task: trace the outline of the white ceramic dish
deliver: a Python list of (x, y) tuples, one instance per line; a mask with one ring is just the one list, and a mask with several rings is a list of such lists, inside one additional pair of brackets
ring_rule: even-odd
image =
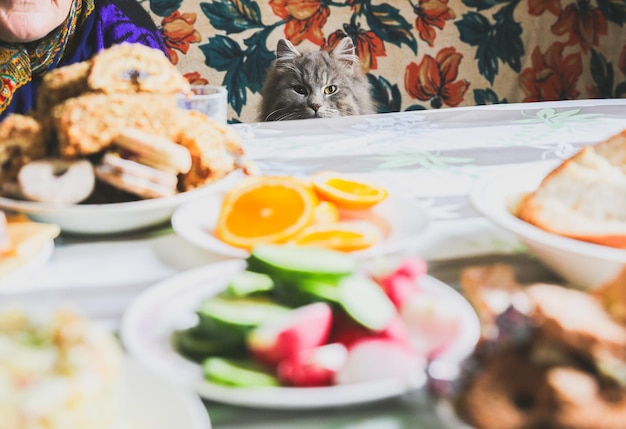
[(20, 291), (28, 289), (33, 278), (37, 273), (50, 259), (54, 251), (54, 242), (52, 239), (45, 243), (40, 250), (34, 257), (24, 264), (0, 278), (0, 295), (7, 292)]
[(549, 162), (508, 169), (506, 172), (489, 177), (479, 183), (473, 188), (470, 196), (473, 206), (483, 215), (501, 227), (516, 235), (521, 242), (544, 264), (573, 285), (585, 289), (596, 288), (615, 278), (626, 265), (626, 250), (617, 249), (571, 239), (546, 232), (521, 220), (512, 214), (508, 208), (512, 201), (524, 193), (529, 192), (537, 188), (541, 181), (558, 163)]
[[(313, 388), (231, 388), (218, 385), (204, 380), (200, 366), (182, 357), (172, 346), (170, 339), (173, 331), (193, 325), (196, 321), (196, 311), (201, 300), (222, 291), (232, 275), (245, 267), (245, 260), (231, 260), (181, 273), (148, 289), (133, 301), (122, 318), (120, 333), (123, 343), (131, 355), (154, 370), (190, 387), (207, 399), (242, 406), (272, 409), (308, 409), (338, 407), (364, 403), (392, 397), (423, 386), (425, 376), (413, 384), (395, 380), (386, 380), (348, 385)], [(470, 304), (458, 293), (447, 285), (431, 277), (419, 284), (432, 293), (445, 297), (447, 301), (458, 306), (464, 320), (462, 331), (457, 340), (440, 358), (452, 362), (459, 362), (472, 352), (480, 334), (479, 321)]]
[(174, 428), (197, 429), (211, 429), (210, 419), (207, 411), (199, 397), (192, 392), (186, 391), (175, 385), (131, 358), (126, 358), (124, 364), (124, 376), (127, 393), (126, 410), (132, 427), (138, 429), (170, 429)]
[(18, 200), (0, 197), (0, 208), (28, 215), (33, 220), (42, 222), (58, 224), (63, 232), (83, 234), (103, 234), (125, 232), (155, 225), (167, 220), (178, 206), (190, 201), (227, 190), (240, 175), (237, 170), (224, 178), (206, 186), (170, 197), (141, 200), (130, 202), (103, 204), (82, 204), (67, 206), (58, 206), (49, 204)]
[[(341, 220), (367, 221), (377, 226), (382, 232), (384, 238), (382, 242), (368, 249), (352, 252), (356, 257), (367, 257), (387, 254), (402, 250), (415, 243), (417, 239), (425, 230), (429, 223), (429, 218), (427, 213), (415, 200), (391, 194), (385, 200), (368, 210), (352, 211), (340, 211)], [(239, 258), (245, 258), (249, 255), (248, 251), (228, 245), (215, 237), (214, 232), (223, 199), (223, 195), (212, 195), (208, 197), (190, 202), (179, 207), (172, 216), (172, 225), (174, 230), (180, 237), (201, 248), (220, 255)]]

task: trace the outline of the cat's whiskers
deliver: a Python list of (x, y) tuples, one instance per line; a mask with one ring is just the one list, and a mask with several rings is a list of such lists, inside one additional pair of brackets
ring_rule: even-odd
[(276, 120), (279, 120), (277, 121), (286, 120), (303, 119), (307, 119), (311, 117), (307, 112), (300, 110), (294, 110), (285, 114)]
[[(274, 115), (282, 111), (286, 110), (286, 108), (279, 108), (277, 109), (276, 109), (271, 112), (265, 117), (265, 121), (270, 121), (273, 115)], [(277, 120), (279, 120), (278, 118)]]

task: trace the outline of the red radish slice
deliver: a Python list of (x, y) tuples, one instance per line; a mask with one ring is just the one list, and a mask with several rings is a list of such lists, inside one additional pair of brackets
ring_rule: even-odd
[(251, 353), (258, 361), (270, 365), (276, 365), (282, 360), (301, 351), (319, 346), (325, 343), (328, 338), (333, 317), (331, 308), (327, 303), (318, 302), (294, 309), (286, 313), (271, 319), (251, 331), (247, 338), (247, 345)]
[(345, 315), (337, 314), (336, 313), (329, 342), (335, 342), (340, 343), (347, 347), (362, 339), (371, 338), (386, 338), (395, 340), (408, 346), (410, 345), (408, 332), (402, 319), (397, 315), (393, 317), (386, 328), (381, 331), (373, 331), (364, 327)]
[(310, 387), (331, 385), (338, 369), (344, 366), (348, 353), (347, 349), (344, 345), (337, 343), (333, 343), (310, 349), (303, 350), (297, 354), (289, 357), (279, 363), (277, 369), (277, 374), (280, 381), (286, 385), (297, 387)]
[(378, 279), (378, 282), (386, 294), (398, 309), (402, 306), (404, 302), (414, 294), (420, 291), (419, 284), (419, 278), (427, 273), (427, 264), (420, 258), (410, 258), (405, 260), (391, 273)]

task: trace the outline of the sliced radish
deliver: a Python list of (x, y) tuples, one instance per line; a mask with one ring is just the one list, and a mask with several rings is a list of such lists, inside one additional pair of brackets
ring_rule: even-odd
[(410, 258), (405, 260), (392, 272), (378, 279), (378, 282), (385, 293), (397, 308), (399, 309), (408, 298), (420, 291), (419, 284), (419, 278), (427, 272), (427, 265), (421, 258)]
[(423, 379), (426, 365), (425, 359), (405, 345), (394, 340), (381, 338), (366, 338), (356, 342), (349, 348), (346, 363), (335, 375), (335, 384), (348, 384), (386, 379), (400, 379), (411, 385)]
[(366, 338), (387, 338), (392, 339), (404, 344), (409, 345), (409, 336), (404, 322), (399, 315), (395, 315), (384, 329), (380, 331), (373, 331), (363, 326), (347, 316), (340, 313), (336, 313), (334, 319), (329, 342), (335, 342), (340, 343), (347, 347), (349, 347), (357, 341)]
[(277, 374), (280, 381), (286, 385), (298, 387), (310, 387), (331, 385), (338, 369), (344, 366), (347, 358), (348, 351), (344, 345), (337, 343), (331, 343), (314, 348), (300, 351), (299, 353), (286, 358), (279, 363), (277, 367)]
[(329, 335), (333, 317), (331, 308), (327, 303), (318, 302), (291, 310), (284, 314), (271, 319), (250, 331), (247, 337), (247, 345), (253, 357), (264, 364), (275, 365), (282, 360), (301, 351), (319, 346), (325, 343)]
[(437, 296), (426, 293), (421, 293), (415, 295), (405, 302), (400, 311), (400, 315), (407, 329), (412, 347), (417, 350), (422, 352), (430, 358), (435, 357), (446, 349), (457, 336), (461, 328), (461, 317), (457, 308), (452, 304)]

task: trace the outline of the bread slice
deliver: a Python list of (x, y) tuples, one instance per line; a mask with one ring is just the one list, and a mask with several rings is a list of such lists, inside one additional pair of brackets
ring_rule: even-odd
[(516, 213), (519, 218), (546, 231), (575, 239), (618, 248), (626, 248), (626, 130), (594, 146), (585, 147), (575, 155), (565, 161), (546, 176), (535, 191), (526, 195), (521, 199)]

